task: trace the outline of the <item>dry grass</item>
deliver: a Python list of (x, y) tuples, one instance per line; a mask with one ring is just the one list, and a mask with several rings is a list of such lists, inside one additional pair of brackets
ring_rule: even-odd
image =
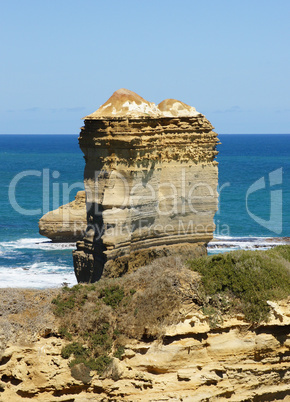
[(136, 291), (130, 303), (120, 310), (120, 313), (117, 319), (120, 330), (128, 336), (134, 338), (140, 339), (145, 336), (156, 338), (162, 336), (164, 330), (164, 326), (173, 324), (179, 321), (181, 305), (186, 301), (190, 302), (198, 300), (198, 288), (199, 284), (198, 275), (194, 274), (185, 268), (181, 260), (177, 257), (165, 257), (153, 261), (149, 266), (143, 267), (135, 272), (120, 280), (120, 284)]
[(57, 289), (35, 290), (6, 288), (0, 290), (0, 352), (4, 349), (7, 343), (20, 342), (29, 342), (34, 340), (38, 334), (48, 332), (56, 328), (55, 318), (52, 312), (51, 299), (61, 290)]
[(73, 335), (81, 334), (89, 331), (93, 331), (105, 322), (129, 338), (140, 339), (145, 336), (156, 337), (161, 335), (165, 325), (173, 323), (179, 319), (179, 311), (182, 303), (196, 301), (198, 297), (199, 276), (186, 268), (178, 257), (165, 257), (156, 260), (151, 264), (121, 278), (109, 279), (101, 279), (97, 284), (87, 284), (78, 285), (71, 289), (64, 289), (55, 301), (56, 308), (55, 313), (61, 317), (60, 323)]
[(64, 337), (72, 342), (63, 351), (63, 356), (67, 358), (74, 356), (71, 365), (83, 363), (101, 373), (108, 362), (108, 357), (113, 354), (118, 358), (122, 353), (122, 347), (132, 338), (141, 340), (161, 338), (166, 325), (171, 325), (180, 321), (180, 308), (186, 302), (196, 302), (198, 298), (199, 275), (187, 269), (179, 258), (169, 257), (156, 260), (151, 264), (123, 277), (114, 279), (101, 279), (98, 283), (77, 285), (70, 289), (66, 287), (53, 301), (55, 308), (55, 313), (59, 318), (60, 332)]

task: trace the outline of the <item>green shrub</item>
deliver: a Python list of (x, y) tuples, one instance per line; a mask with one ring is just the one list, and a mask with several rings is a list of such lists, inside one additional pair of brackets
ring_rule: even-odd
[(81, 357), (85, 358), (86, 357), (88, 353), (87, 349), (83, 347), (80, 343), (76, 342), (72, 342), (74, 343), (71, 343), (62, 348), (61, 352), (61, 356), (65, 359), (67, 359), (72, 355), (74, 355), (74, 357)]
[(101, 346), (102, 348), (102, 350), (109, 351), (111, 350), (112, 344), (113, 343), (112, 339), (107, 333), (103, 333), (97, 332), (98, 333), (93, 333), (90, 338), (90, 344), (94, 350), (97, 346)]
[(71, 335), (66, 327), (60, 327), (58, 330), (59, 335), (63, 338), (70, 340), (72, 340), (72, 335)]
[(88, 366), (93, 370), (96, 370), (99, 375), (103, 374), (103, 373), (107, 367), (108, 367), (112, 360), (113, 359), (106, 355), (102, 355), (94, 359), (92, 359), (88, 362)]
[(95, 358), (87, 358), (80, 356), (72, 360), (69, 365), (72, 369), (75, 365), (82, 363), (87, 367), (92, 370), (95, 370), (100, 375), (102, 374), (111, 362), (112, 360), (113, 359), (106, 355), (102, 355)]
[(103, 289), (101, 289), (99, 297), (103, 299), (102, 300), (105, 304), (110, 306), (114, 309), (118, 306), (124, 297), (125, 296), (124, 291), (121, 287), (117, 286), (110, 286), (112, 287), (107, 287)]
[(283, 258), (289, 262), (290, 262), (290, 246), (286, 245), (283, 245), (275, 247), (269, 251), (269, 254), (275, 256), (279, 256)]
[(114, 353), (114, 357), (118, 358), (120, 360), (123, 354), (125, 349), (124, 346), (120, 345), (119, 345)]
[(65, 285), (62, 289), (62, 293), (52, 300), (52, 302), (55, 306), (54, 311), (55, 315), (62, 317), (66, 314), (68, 310), (74, 309), (76, 305), (83, 304), (87, 298), (87, 294), (84, 291), (85, 287), (79, 284), (70, 288)]
[(74, 295), (69, 295), (69, 296), (65, 298), (61, 297), (61, 295), (58, 295), (57, 297), (52, 300), (52, 302), (55, 306), (55, 307), (54, 311), (55, 315), (60, 316), (60, 317), (65, 315), (66, 311), (74, 308), (75, 304), (75, 299)]
[[(60, 336), (66, 339), (70, 340), (74, 339), (82, 342), (72, 342), (63, 348), (61, 354), (63, 358), (67, 359), (73, 357), (69, 365), (72, 368), (81, 363), (91, 370), (96, 370), (100, 375), (111, 361), (110, 355), (115, 340), (121, 335), (115, 326), (111, 326), (109, 320), (106, 322), (106, 317), (110, 318), (108, 315), (110, 311), (115, 310), (120, 304), (124, 298), (130, 298), (135, 292), (128, 291), (128, 295), (126, 296), (123, 288), (117, 285), (109, 286), (106, 281), (104, 287), (98, 284), (82, 285), (77, 285), (71, 288), (63, 287), (61, 292), (52, 302), (54, 306), (54, 314), (61, 317), (62, 323), (59, 329)], [(85, 321), (81, 323), (81, 317), (84, 313), (78, 314), (85, 309), (87, 301), (91, 303)], [(98, 306), (92, 311), (92, 305)], [(86, 343), (86, 348), (82, 347), (82, 343)], [(91, 304), (93, 300), (95, 304)]]
[(249, 321), (254, 322), (259, 322), (268, 318), (270, 309), (266, 300), (277, 300), (286, 297), (290, 294), (290, 274), (288, 261), (290, 256), (290, 246), (281, 246), (274, 250), (262, 251), (238, 251), (200, 258), (195, 260), (189, 261), (189, 265), (192, 270), (199, 272), (202, 276), (202, 282), (207, 299), (211, 302), (214, 296), (218, 295), (232, 299), (237, 298), (238, 302), (232, 303), (232, 306), (239, 307)]

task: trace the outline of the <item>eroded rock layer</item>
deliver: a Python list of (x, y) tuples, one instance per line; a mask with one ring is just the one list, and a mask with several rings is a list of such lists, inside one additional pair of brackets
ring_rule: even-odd
[(237, 402), (290, 401), (290, 338), (289, 334), (290, 322), (290, 300), (285, 300), (278, 303), (271, 303), (272, 314), (269, 321), (253, 328), (240, 317), (225, 318), (223, 323), (219, 327), (211, 329), (205, 316), (191, 305), (183, 306), (181, 323), (165, 328), (163, 340), (133, 341), (127, 345), (120, 360), (114, 358), (107, 372), (100, 376), (92, 370), (89, 374), (70, 369), (67, 361), (62, 358), (61, 353), (62, 347), (67, 343), (51, 330), (44, 333), (33, 342), (20, 341), (16, 344), (8, 344), (5, 350), (0, 357), (0, 401), (11, 401), (68, 402), (109, 401), (122, 402), (152, 401), (199, 402), (224, 401)]
[(95, 112), (86, 117), (79, 139), (80, 146), (85, 156), (86, 164), (84, 176), (88, 216), (88, 227), (83, 241), (78, 243), (74, 256), (75, 273), (79, 282), (93, 282), (99, 279), (103, 273), (107, 276), (118, 276), (147, 263), (155, 257), (178, 253), (194, 255), (200, 255), (206, 253), (206, 244), (211, 240), (214, 229), (213, 217), (217, 209), (217, 192), (218, 174), (216, 156), (217, 135), (209, 121), (192, 107), (172, 99), (167, 99), (156, 106), (130, 91), (122, 89), (114, 93), (110, 99)]
[(73, 242), (79, 240), (83, 237), (87, 225), (85, 195), (85, 191), (79, 191), (76, 196), (74, 201), (62, 206), (55, 210), (49, 212), (42, 217), (39, 221), (39, 232), (40, 234), (49, 238), (55, 242)]

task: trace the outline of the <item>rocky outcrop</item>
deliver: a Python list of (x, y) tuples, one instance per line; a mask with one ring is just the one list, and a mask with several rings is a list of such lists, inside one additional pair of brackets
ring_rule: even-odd
[(32, 399), (40, 402), (67, 401), (77, 402), (92, 401), (192, 401), (196, 402), (215, 401), (247, 401), (258, 402), (263, 401), (286, 400), (290, 393), (290, 299), (277, 303), (269, 302), (272, 310), (270, 321), (254, 328), (244, 321), (242, 316), (234, 317), (224, 317), (224, 321), (214, 328), (209, 327), (208, 320), (196, 306), (184, 304), (180, 313), (180, 322), (176, 325), (167, 327), (162, 340), (131, 341), (127, 345), (120, 361), (115, 358), (106, 373), (100, 377), (94, 372), (87, 373), (80, 365), (73, 370), (69, 369), (68, 362), (61, 357), (61, 348), (66, 342), (50, 331), (45, 331), (33, 343), (23, 340), (17, 344), (9, 345), (0, 357), (0, 401), (27, 401)]
[(213, 217), (217, 209), (217, 197), (218, 171), (215, 159), (216, 153), (217, 135), (209, 121), (192, 107), (173, 99), (167, 99), (158, 105), (148, 102), (133, 92), (123, 89), (115, 92), (110, 99), (95, 112), (85, 117), (79, 140), (80, 147), (84, 154), (86, 163), (84, 177), (88, 216), (88, 224), (86, 234), (83, 241), (77, 243), (77, 250), (73, 253), (75, 272), (79, 282), (94, 282), (104, 275), (114, 277), (131, 271), (155, 258), (172, 254), (199, 255), (206, 253), (206, 244), (211, 240), (214, 229)]
[(74, 242), (81, 239), (84, 235), (87, 224), (85, 191), (79, 191), (76, 196), (74, 201), (67, 204), (45, 214), (39, 221), (39, 232), (40, 234), (49, 238), (55, 242)]

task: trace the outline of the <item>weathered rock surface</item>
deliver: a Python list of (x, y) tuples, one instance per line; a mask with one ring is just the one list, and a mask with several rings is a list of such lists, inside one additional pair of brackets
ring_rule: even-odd
[(87, 375), (79, 375), (78, 368), (72, 373), (68, 366), (68, 361), (61, 358), (60, 354), (64, 341), (52, 333), (47, 337), (40, 337), (34, 342), (24, 342), (8, 346), (0, 358), (0, 401), (23, 401), (34, 400), (43, 402), (64, 401), (78, 402), (93, 401), (204, 401), (257, 401), (289, 400), (290, 392), (290, 299), (276, 303), (270, 302), (272, 310), (270, 321), (254, 329), (240, 317), (225, 318), (223, 323), (214, 329), (209, 327), (206, 317), (190, 303), (182, 307), (180, 324), (165, 328), (165, 335), (162, 341), (145, 342), (133, 341), (127, 345), (121, 361), (114, 358), (111, 366), (101, 378), (93, 370)]
[(217, 197), (218, 171), (215, 159), (216, 153), (217, 135), (209, 121), (192, 107), (173, 99), (167, 99), (158, 105), (148, 102), (133, 92), (123, 89), (114, 93), (110, 99), (95, 112), (85, 117), (85, 121), (79, 139), (79, 144), (85, 156), (86, 164), (84, 177), (88, 216), (88, 227), (83, 241), (77, 243), (77, 249), (74, 253), (74, 265), (77, 278), (79, 282), (94, 282), (103, 275), (115, 277), (131, 271), (155, 258), (172, 254), (199, 255), (206, 253), (206, 245), (212, 238), (214, 227), (213, 218), (217, 208)]
[(49, 238), (55, 242), (74, 242), (81, 239), (84, 235), (86, 229), (87, 223), (85, 191), (79, 191), (76, 196), (74, 201), (67, 204), (45, 214), (39, 221), (39, 232), (40, 234)]

